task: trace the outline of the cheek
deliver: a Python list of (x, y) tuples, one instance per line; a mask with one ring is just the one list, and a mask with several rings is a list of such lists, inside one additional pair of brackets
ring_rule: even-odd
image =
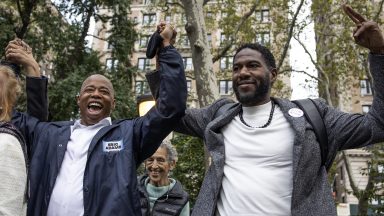
[(234, 84), (237, 79), (238, 75), (238, 74), (232, 74), (232, 80)]

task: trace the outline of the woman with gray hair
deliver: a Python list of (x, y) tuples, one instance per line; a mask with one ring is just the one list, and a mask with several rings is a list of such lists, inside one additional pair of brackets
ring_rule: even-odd
[(143, 216), (156, 215), (171, 215), (190, 216), (190, 211), (188, 197), (188, 193), (183, 188), (180, 182), (174, 179), (169, 177), (170, 171), (175, 168), (177, 160), (177, 154), (176, 150), (169, 141), (163, 141), (162, 143), (155, 153), (144, 162), (146, 174), (139, 178), (139, 186), (141, 210)]

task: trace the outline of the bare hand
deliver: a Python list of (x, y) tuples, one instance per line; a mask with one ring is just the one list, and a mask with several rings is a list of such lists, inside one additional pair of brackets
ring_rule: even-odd
[(6, 59), (11, 62), (22, 65), (26, 71), (27, 75), (30, 76), (34, 76), (36, 77), (40, 76), (40, 72), (38, 63), (35, 60), (32, 53), (32, 48), (30, 48), (28, 44), (27, 44), (23, 41), (19, 39), (16, 39), (9, 42), (5, 50)]
[(354, 10), (348, 5), (343, 5), (343, 10), (356, 25), (357, 26), (354, 32), (353, 36), (357, 44), (364, 47), (368, 48), (372, 53), (379, 54), (384, 54), (384, 38), (382, 33), (377, 23), (373, 21), (367, 21), (362, 15), (358, 13)]
[(164, 39), (163, 44), (165, 46), (172, 44), (172, 46), (175, 42), (177, 33), (173, 26), (170, 24), (166, 24), (165, 22), (161, 22), (157, 27), (157, 29), (160, 34), (163, 38)]

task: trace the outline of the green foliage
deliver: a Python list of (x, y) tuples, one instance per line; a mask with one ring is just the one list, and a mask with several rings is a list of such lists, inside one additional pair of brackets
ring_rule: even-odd
[(111, 114), (112, 119), (119, 119), (132, 118), (137, 117), (138, 111), (137, 112), (136, 102), (134, 99), (134, 95), (132, 94), (130, 85), (126, 84), (130, 82), (130, 72), (118, 70), (114, 73), (109, 73), (108, 76), (110, 79), (114, 87), (115, 91), (116, 106), (114, 112), (113, 110), (112, 115)]
[[(50, 1), (34, 1), (35, 5), (24, 2), (5, 0), (0, 3), (0, 25), (3, 34), (0, 35), (0, 45), (5, 48), (8, 41), (13, 39), (15, 34), (21, 27), (26, 25), (27, 29), (24, 35), (24, 39), (33, 49), (35, 57), (43, 68), (51, 77), (49, 85), (50, 120), (65, 120), (79, 118), (76, 98), (83, 80), (90, 75), (97, 73), (103, 74), (110, 78), (115, 87), (117, 105), (115, 110), (112, 114), (112, 118), (130, 118), (136, 116), (136, 104), (133, 100), (131, 89), (132, 72), (129, 57), (132, 52), (132, 48), (137, 35), (133, 28), (133, 24), (128, 18), (130, 0), (73, 0), (48, 2)], [(92, 17), (110, 25), (108, 32), (110, 36), (107, 40), (113, 45), (112, 56), (118, 62), (112, 70), (106, 70), (100, 62), (102, 56), (86, 47), (86, 38), (88, 34)], [(19, 14), (23, 14), (23, 19), (29, 14), (29, 23), (23, 22)], [(19, 2), (21, 6), (21, 12), (15, 3)], [(112, 12), (106, 14), (104, 10)], [(27, 13), (32, 9), (32, 13)]]
[(193, 207), (201, 186), (203, 179), (205, 171), (204, 166), (204, 150), (202, 140), (197, 138), (179, 134), (176, 134), (172, 140), (172, 144), (174, 145), (178, 152), (179, 157), (178, 162), (174, 170), (173, 175), (174, 178), (180, 181), (185, 189), (189, 194), (191, 207)]

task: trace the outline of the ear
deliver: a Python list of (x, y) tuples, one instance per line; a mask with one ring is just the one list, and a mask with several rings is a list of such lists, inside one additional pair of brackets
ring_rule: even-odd
[(78, 106), (80, 106), (80, 96), (79, 92), (76, 96), (76, 101)]
[(113, 113), (111, 112), (115, 109), (116, 105), (116, 101), (114, 97), (113, 99), (110, 113)]
[(170, 170), (173, 170), (174, 169), (176, 165), (176, 161), (174, 160), (173, 159), (170, 163)]
[(270, 78), (272, 84), (273, 83), (276, 81), (278, 72), (276, 68), (272, 68), (270, 71), (271, 80)]

